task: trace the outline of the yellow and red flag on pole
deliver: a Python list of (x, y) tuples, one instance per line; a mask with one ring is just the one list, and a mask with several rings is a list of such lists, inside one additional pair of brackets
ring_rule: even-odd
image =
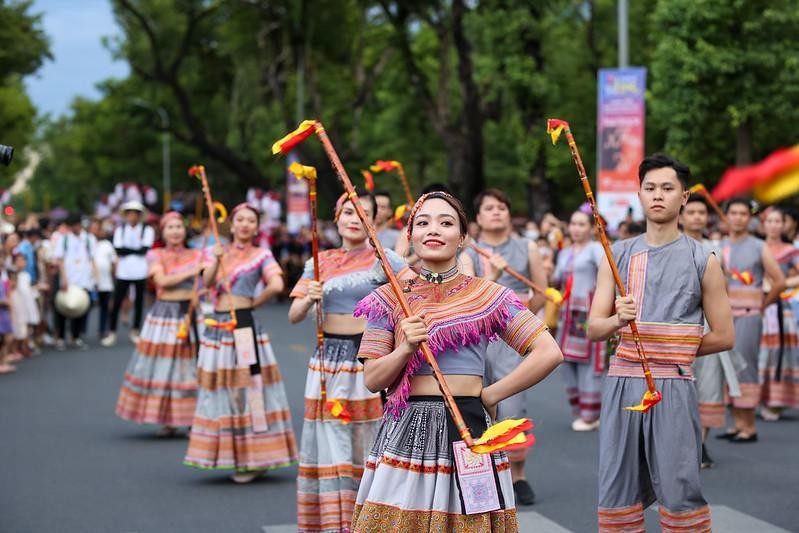
[(366, 190), (373, 193), (375, 189), (375, 185), (373, 173), (367, 170), (362, 170), (361, 172), (364, 178), (364, 185)]
[(377, 160), (374, 164), (370, 166), (370, 170), (374, 172), (389, 172), (399, 168), (400, 164), (399, 162), (394, 160), (387, 161), (381, 160)]
[(284, 155), (288, 154), (291, 150), (315, 132), (316, 120), (304, 120), (299, 126), (299, 127), (273, 144), (272, 149), (273, 154), (281, 153)]
[(768, 204), (777, 202), (799, 192), (799, 144), (792, 147), (779, 149), (775, 151), (758, 163), (741, 167), (731, 167), (724, 174), (712, 193), (712, 197), (719, 202), (734, 196), (751, 192), (757, 201)]

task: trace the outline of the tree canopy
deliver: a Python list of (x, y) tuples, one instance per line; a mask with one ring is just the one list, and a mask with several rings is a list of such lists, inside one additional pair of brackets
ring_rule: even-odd
[[(466, 201), (486, 185), (504, 188), (514, 199), (513, 211), (538, 216), (549, 210), (566, 213), (582, 201), (568, 151), (551, 149), (544, 131), (547, 116), (570, 120), (590, 175), (595, 167), (597, 68), (616, 66), (616, 2), (611, 0), (457, 0), (411, 1), (323, 0), (228, 1), (202, 0), (111, 0), (122, 34), (106, 43), (110, 51), (131, 65), (129, 78), (102, 82), (100, 101), (75, 100), (69, 114), (48, 123), (41, 136), (46, 155), (31, 184), (40, 199), (46, 190), (62, 205), (89, 209), (95, 198), (121, 180), (138, 180), (160, 188), (160, 120), (137, 102), (168, 111), (173, 142), (173, 190), (194, 188), (183, 171), (192, 163), (204, 162), (223, 199), (230, 202), (241, 200), (247, 187), (281, 188), (284, 180), (284, 162), (270, 156), (271, 142), (294, 128), (301, 117), (323, 120), (353, 179), (376, 158), (402, 160), (416, 193), (428, 182), (445, 182)], [(794, 31), (799, 13), (799, 0), (707, 1), (631, 2), (630, 21), (631, 63), (650, 68), (647, 101), (647, 152), (667, 150), (684, 159), (708, 185), (713, 184), (726, 166), (760, 156), (799, 137), (795, 97), (799, 58)], [(317, 143), (305, 143), (300, 149), (302, 162), (319, 166), (321, 195), (332, 201), (339, 188)], [(398, 181), (380, 174), (377, 185), (403, 197)], [(38, 55), (17, 58), (29, 70), (46, 56), (46, 41)]]

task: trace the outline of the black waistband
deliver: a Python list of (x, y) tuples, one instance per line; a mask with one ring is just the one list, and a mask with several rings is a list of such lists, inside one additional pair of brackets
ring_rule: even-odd
[[(413, 395), (408, 398), (408, 402), (417, 401), (437, 401), (444, 402), (444, 397), (437, 395)], [(480, 400), (480, 397), (470, 396), (452, 396), (457, 401)]]
[(324, 338), (328, 339), (332, 339), (349, 340), (359, 345), (363, 335), (362, 333), (358, 334), (336, 334), (325, 332), (323, 332)]

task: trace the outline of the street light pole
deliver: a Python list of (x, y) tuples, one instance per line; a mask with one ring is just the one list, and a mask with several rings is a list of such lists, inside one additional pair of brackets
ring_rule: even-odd
[(617, 0), (617, 7), (618, 31), (618, 68), (625, 68), (629, 66), (629, 11), (628, 0)]
[(149, 110), (158, 114), (161, 122), (162, 156), (162, 179), (163, 201), (163, 213), (168, 210), (171, 199), (171, 160), (170, 143), (171, 137), (169, 131), (170, 123), (169, 116), (165, 108), (161, 106), (155, 106), (148, 102), (140, 98), (136, 98), (131, 101), (135, 105)]

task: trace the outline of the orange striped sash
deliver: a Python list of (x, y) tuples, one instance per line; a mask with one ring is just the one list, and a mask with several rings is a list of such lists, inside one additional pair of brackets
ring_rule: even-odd
[[(657, 363), (684, 365), (692, 364), (702, 339), (703, 333), (703, 324), (673, 324), (638, 322), (638, 327), (645, 354), (650, 361)], [(630, 361), (639, 361), (638, 355), (630, 328), (628, 326), (621, 330), (621, 339), (616, 352), (617, 357)]]

